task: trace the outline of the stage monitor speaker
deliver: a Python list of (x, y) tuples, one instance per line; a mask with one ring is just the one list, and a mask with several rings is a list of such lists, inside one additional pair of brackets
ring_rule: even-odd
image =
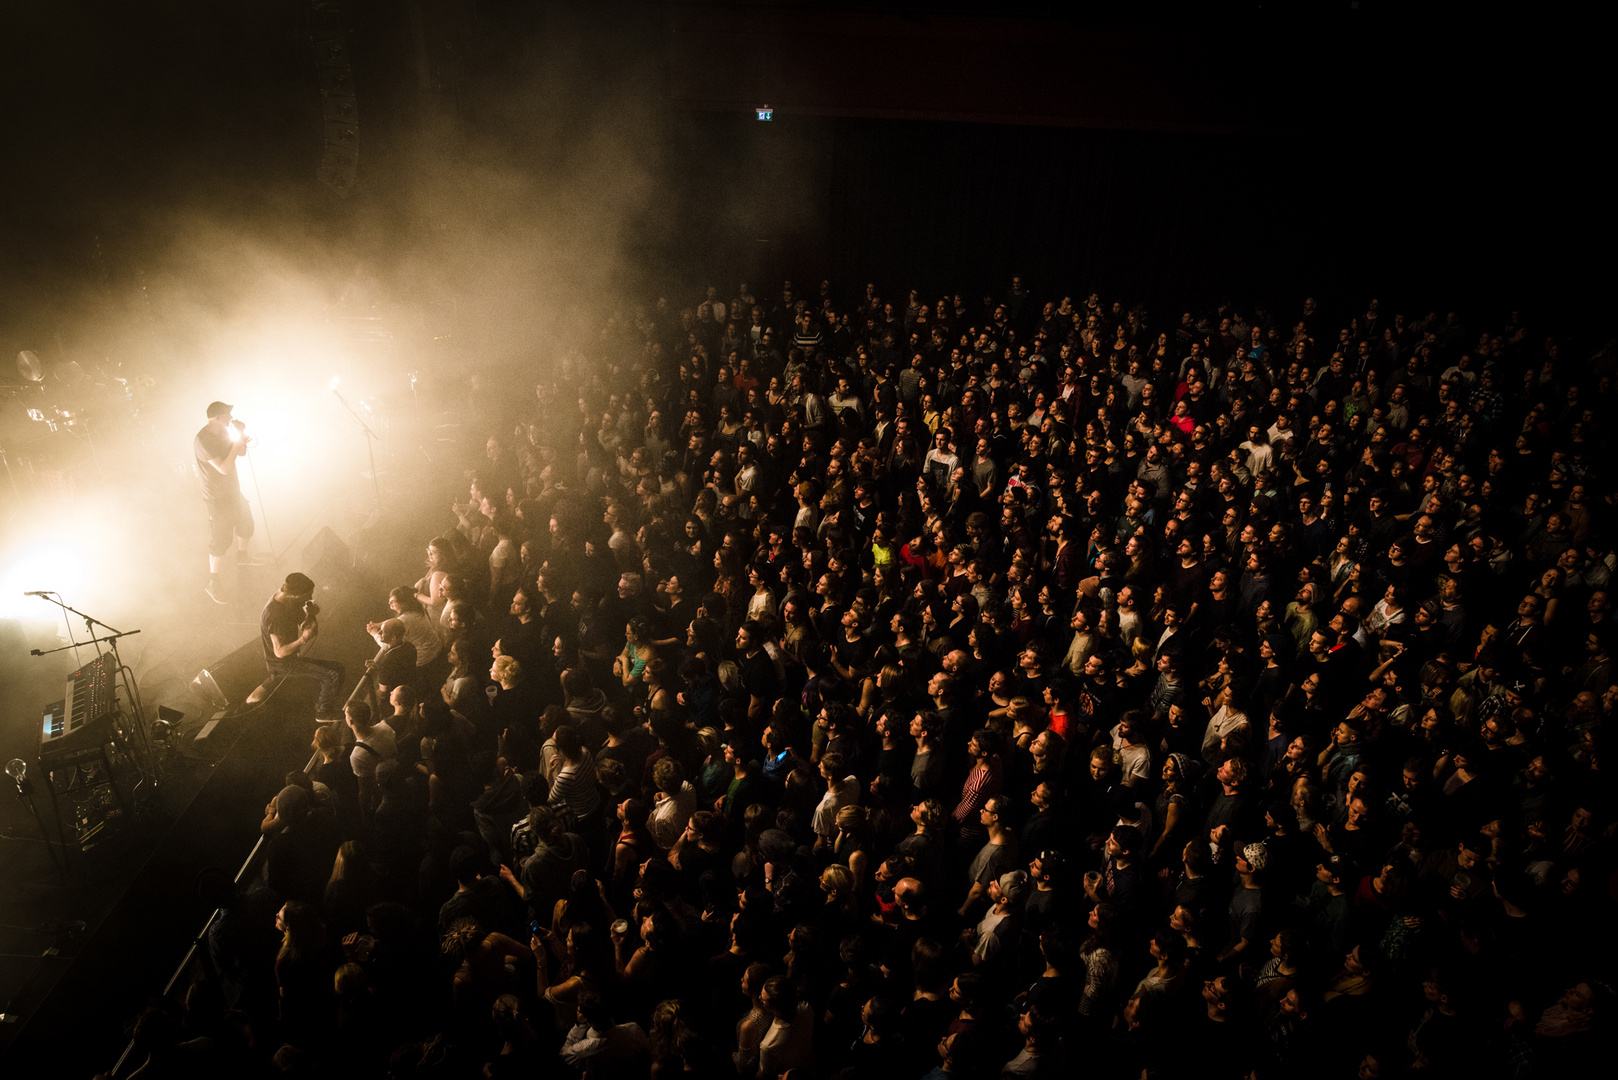
[(317, 588), (334, 583), (338, 579), (344, 578), (354, 569), (354, 560), (349, 548), (338, 536), (331, 527), (327, 526), (320, 531), (303, 550), (303, 572), (316, 581)]
[[(201, 700), (209, 703), (217, 709), (227, 709), (230, 704), (228, 698), (224, 695), (211, 673), (207, 669), (203, 669), (193, 679), (190, 684), (191, 691)], [(160, 714), (164, 711), (160, 708)]]

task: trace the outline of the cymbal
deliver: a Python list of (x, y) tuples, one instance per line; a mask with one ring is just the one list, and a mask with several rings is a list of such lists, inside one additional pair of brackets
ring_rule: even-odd
[(43, 380), (45, 373), (45, 367), (36, 353), (30, 350), (23, 350), (17, 356), (16, 365), (19, 372), (23, 377), (32, 382), (39, 382)]

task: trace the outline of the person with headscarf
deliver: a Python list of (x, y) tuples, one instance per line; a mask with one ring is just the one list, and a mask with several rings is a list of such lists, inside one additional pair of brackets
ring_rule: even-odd
[(1154, 808), (1154, 820), (1160, 823), (1160, 828), (1147, 860), (1152, 866), (1160, 869), (1178, 862), (1184, 845), (1194, 834), (1199, 817), (1194, 801), (1194, 790), (1196, 779), (1202, 771), (1201, 762), (1185, 753), (1168, 754), (1161, 769), (1162, 787), (1157, 796)]

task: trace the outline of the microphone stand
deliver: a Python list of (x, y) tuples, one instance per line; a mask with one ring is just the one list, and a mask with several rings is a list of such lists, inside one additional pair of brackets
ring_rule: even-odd
[(247, 463), (252, 478), (256, 496), (260, 507), (260, 515), (264, 525), (265, 540), (270, 549), (272, 563), (279, 561), (271, 533), (268, 527), (268, 521), (262, 497), (262, 489), (256, 479), (256, 468), (253, 464), (250, 455), (250, 450), (253, 440), (249, 438), (243, 428), (236, 429), (241, 440), (243, 448), (243, 458)]
[(57, 837), (53, 839), (34, 801), (34, 782), (25, 775), (12, 778), (17, 796), (34, 819), (53, 866), (65, 887), (68, 883), (68, 875), (70, 867), (70, 848), (66, 841), (59, 807), (57, 806), (54, 788), (47, 777), (46, 788), (50, 796), (56, 822)]
[(379, 438), (334, 384), (330, 389), (366, 435), (373, 485), (377, 508), (381, 509), (381, 500), (380, 489), (374, 454), (374, 445)]

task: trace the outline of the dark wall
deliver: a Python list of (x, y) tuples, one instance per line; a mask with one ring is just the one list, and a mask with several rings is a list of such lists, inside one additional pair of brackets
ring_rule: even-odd
[(1614, 281), (1609, 261), (1600, 256), (1615, 235), (1598, 149), (1550, 128), (1500, 154), (1489, 131), (1451, 132), (1440, 141), (1393, 133), (1373, 150), (1348, 148), (1338, 133), (1240, 138), (1226, 136), (782, 116), (769, 123), (697, 113), (677, 122), (705, 135), (669, 174), (681, 211), (647, 264), (684, 265), (730, 284), (725, 270), (774, 290), (785, 277), (802, 286), (828, 276), (847, 291), (873, 279), (889, 297), (913, 287), (1003, 290), (1012, 273), (1024, 274), (1040, 294), (1085, 294), (1093, 289), (1160, 309), (1228, 298), (1244, 304), (1268, 300), (1289, 311), (1310, 293), (1356, 309), (1374, 295), (1388, 304), (1459, 308), (1492, 317), (1515, 305), (1558, 321), (1588, 322), (1605, 311)]
[[(1012, 20), (977, 52), (1013, 69), (985, 82), (956, 26), (995, 29), (995, 11), (916, 14), (917, 49), (891, 49), (883, 78), (857, 73), (871, 100), (852, 101), (834, 73), (843, 59), (814, 38), (813, 26), (764, 19), (760, 5), (739, 4), (753, 22), (696, 17), (725, 6), (694, 2), (684, 19), (671, 20), (672, 94), (693, 109), (731, 109), (733, 117), (693, 111), (681, 124), (736, 133), (736, 145), (807, 143), (797, 157), (816, 166), (774, 183), (767, 254), (778, 278), (877, 278), (890, 296), (911, 284), (1002, 287), (1014, 271), (1055, 292), (1101, 291), (1170, 306), (1217, 297), (1294, 303), (1308, 293), (1485, 311), (1518, 304), (1555, 320), (1600, 321), (1616, 283), (1607, 258), (1616, 224), (1606, 180), (1613, 107), (1598, 28), (1521, 7), (1483, 10), (1445, 3), (1269, 6), (1157, 4), (1111, 16), (1099, 29), (1089, 7), (1069, 9), (1049, 34), (1070, 50), (1057, 58)], [(898, 31), (891, 9), (886, 16), (836, 12), (826, 25), (857, 48)], [(1069, 71), (1063, 126), (1034, 126), (1053, 107), (1050, 95), (1014, 96), (1015, 88), (1037, 84), (1014, 67), (1033, 64), (1047, 81)], [(710, 158), (674, 174), (718, 192), (732, 190), (749, 177)], [(775, 64), (763, 68), (742, 56), (728, 76), (712, 69), (728, 40), (767, 45)], [(742, 131), (754, 95), (782, 95), (768, 137)], [(1084, 96), (1097, 69), (1107, 73), (1105, 100)], [(983, 92), (982, 100), (960, 101), (963, 79)], [(953, 122), (915, 118), (930, 103)], [(1005, 115), (1007, 123), (958, 122), (968, 116)], [(826, 213), (811, 226), (802, 221), (806, 206)]]
[[(620, 286), (669, 290), (746, 278), (757, 291), (829, 277), (851, 290), (872, 276), (892, 295), (909, 286), (999, 288), (1014, 271), (1056, 294), (1096, 290), (1165, 307), (1224, 297), (1291, 304), (1307, 292), (1491, 310), (1508, 303), (1583, 316), (1602, 310), (1612, 292), (1613, 207), (1606, 183), (1611, 102), (1590, 59), (1599, 39), (1575, 26), (1520, 26), (1478, 15), (1446, 23), (1404, 23), (1391, 11), (1347, 34), (1325, 35), (1319, 23), (1211, 27), (1208, 48), (1272, 99), (1302, 92), (1299, 71), (1311, 71), (1307, 109), (1283, 133), (1236, 114), (1223, 134), (798, 115), (785, 106), (765, 125), (739, 104), (730, 112), (691, 109), (676, 97), (659, 3), (535, 4), (423, 0), (438, 93), (423, 94), (408, 5), (366, 0), (349, 4), (361, 118), (363, 194), (341, 201), (314, 180), (319, 142), (303, 0), (161, 0), (141, 6), (66, 0), (5, 6), (0, 34), (9, 161), (0, 185), (0, 329), (26, 325), (34, 342), (73, 325), (60, 311), (86, 282), (125, 286), (163, 236), (149, 223), (187, 204), (339, 248), (353, 236), (413, 239), (435, 229), (412, 186), (420, 175), (487, 161), (534, 176), (611, 221)], [(595, 178), (580, 161), (607, 142), (632, 155), (634, 177), (613, 205), (593, 198)], [(1158, 89), (1163, 109), (1198, 92), (1194, 85)], [(477, 186), (466, 168), (452, 190)]]

